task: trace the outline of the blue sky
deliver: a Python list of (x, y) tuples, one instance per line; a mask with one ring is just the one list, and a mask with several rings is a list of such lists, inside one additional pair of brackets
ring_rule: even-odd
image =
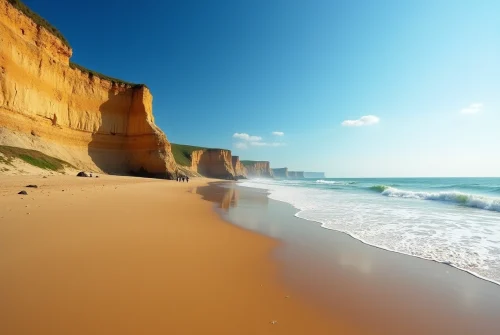
[(293, 170), (324, 171), (331, 177), (424, 176), (500, 176), (500, 2), (496, 1), (425, 0), (413, 1), (286, 1), (188, 1), (81, 1), (61, 6), (59, 1), (25, 0), (28, 5), (60, 29), (73, 47), (73, 61), (108, 75), (149, 85), (154, 97), (155, 120), (172, 142), (230, 149), (244, 159), (270, 160), (273, 167), (288, 167)]

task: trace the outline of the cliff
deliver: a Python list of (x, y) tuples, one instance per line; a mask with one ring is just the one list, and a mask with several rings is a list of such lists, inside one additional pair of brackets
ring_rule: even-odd
[(147, 87), (128, 84), (101, 78), (96, 73), (83, 71), (78, 67), (70, 64), (72, 49), (46, 25), (37, 23), (6, 0), (0, 0), (0, 144), (37, 150), (43, 153), (63, 160), (79, 168), (119, 174), (138, 173), (170, 178), (176, 173), (176, 166), (169, 143), (164, 133), (155, 125), (152, 110), (152, 95)]
[(247, 170), (243, 164), (241, 162), (239, 158), (239, 156), (232, 156), (232, 163), (235, 174), (235, 176), (237, 179), (246, 178), (247, 176)]
[(232, 160), (231, 150), (206, 148), (202, 147), (184, 145), (176, 144), (172, 144), (173, 155), (180, 169), (189, 171), (207, 177), (225, 179), (235, 179), (235, 172), (233, 166), (233, 158)]
[(247, 170), (247, 176), (250, 177), (258, 177), (273, 178), (273, 173), (270, 167), (270, 163), (267, 161), (251, 161), (245, 160), (247, 161), (241, 161), (241, 162), (245, 167)]
[(325, 178), (325, 173), (323, 172), (304, 172), (304, 178)]
[(294, 179), (300, 179), (304, 178), (304, 172), (302, 171), (288, 171), (288, 177)]
[(279, 178), (288, 178), (288, 168), (274, 168), (276, 169), (272, 169), (272, 170), (274, 177)]

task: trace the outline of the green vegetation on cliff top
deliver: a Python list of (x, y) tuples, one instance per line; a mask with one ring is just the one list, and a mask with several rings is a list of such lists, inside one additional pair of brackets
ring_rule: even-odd
[(101, 79), (109, 81), (113, 84), (118, 85), (124, 85), (128, 87), (139, 88), (144, 87), (148, 87), (144, 84), (137, 84), (129, 82), (127, 82), (123, 80), (111, 77), (108, 76), (98, 72), (88, 69), (80, 65), (73, 62), (70, 62), (70, 67), (74, 69), (77, 69), (83, 72), (88, 74), (90, 79), (94, 76), (98, 77)]
[(205, 151), (210, 150), (228, 150), (226, 149), (210, 148), (195, 146), (186, 145), (171, 143), (171, 147), (174, 158), (177, 164), (183, 166), (191, 166), (191, 155), (193, 151), (201, 150)]
[(20, 148), (16, 147), (6, 146), (0, 145), (0, 153), (4, 156), (0, 158), (0, 162), (10, 165), (14, 165), (12, 163), (13, 159), (17, 158), (22, 160), (29, 164), (43, 169), (56, 171), (61, 170), (66, 167), (73, 167), (72, 165), (64, 161), (44, 154), (38, 151), (27, 149)]
[[(20, 0), (7, 0), (12, 6), (20, 11), (29, 18), (36, 24), (44, 28), (56, 37), (60, 39), (68, 48), (71, 48), (69, 43), (59, 30), (38, 14), (33, 11)], [(78, 69), (83, 72), (88, 74), (90, 79), (93, 76), (109, 81), (113, 84), (118, 85), (124, 85), (128, 87), (138, 88), (143, 87), (148, 87), (144, 84), (137, 84), (129, 82), (119, 79), (107, 76), (103, 74), (86, 68), (76, 63), (70, 62), (70, 67), (74, 69)]]
[(66, 46), (70, 47), (69, 43), (59, 30), (38, 14), (33, 11), (20, 0), (8, 0), (12, 6), (20, 11), (38, 25), (44, 28), (62, 41)]

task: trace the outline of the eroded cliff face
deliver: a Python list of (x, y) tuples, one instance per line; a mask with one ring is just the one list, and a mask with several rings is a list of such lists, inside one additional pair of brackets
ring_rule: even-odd
[(109, 173), (145, 172), (160, 177), (172, 177), (176, 172), (176, 165), (172, 155), (170, 145), (164, 133), (155, 125), (152, 110), (152, 95), (146, 87), (133, 87), (123, 84), (115, 84), (68, 66), (72, 50), (44, 28), (39, 26), (4, 0), (0, 0), (0, 144), (31, 148), (64, 160), (82, 169), (102, 171)]
[(271, 178), (273, 177), (273, 173), (270, 167), (270, 163), (267, 161), (245, 161), (244, 163), (245, 167), (247, 170), (247, 176), (250, 177), (258, 177)]
[(239, 156), (232, 156), (232, 165), (235, 173), (235, 177), (238, 178), (246, 178), (247, 176), (247, 170), (243, 164), (241, 162), (239, 158)]
[(202, 150), (193, 151), (192, 156), (192, 169), (204, 176), (213, 178), (228, 179), (234, 179), (235, 175), (232, 163), (232, 156), (230, 150), (214, 149), (208, 149)]

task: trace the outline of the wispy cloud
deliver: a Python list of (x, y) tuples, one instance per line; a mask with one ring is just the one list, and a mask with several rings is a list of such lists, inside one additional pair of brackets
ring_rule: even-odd
[(239, 139), (245, 141), (252, 142), (261, 141), (262, 139), (262, 137), (256, 136), (252, 136), (246, 133), (234, 133), (233, 136), (233, 138)]
[[(264, 141), (262, 137), (258, 136), (253, 136), (246, 133), (234, 133), (232, 137), (238, 140), (237, 142), (233, 143), (233, 146), (238, 149), (247, 149), (250, 147), (279, 147), (287, 145), (282, 142), (268, 142)], [(276, 136), (282, 136), (285, 134), (282, 132), (273, 132), (272, 134)]]
[(247, 143), (243, 142), (238, 142), (234, 144), (234, 147), (238, 149), (247, 149), (248, 147)]
[(379, 123), (380, 119), (379, 117), (372, 115), (367, 115), (355, 120), (346, 120), (342, 122), (342, 126), (351, 127), (367, 126), (372, 125)]
[(473, 103), (468, 106), (468, 107), (464, 108), (459, 112), (462, 114), (476, 114), (480, 112), (483, 108), (483, 103)]

